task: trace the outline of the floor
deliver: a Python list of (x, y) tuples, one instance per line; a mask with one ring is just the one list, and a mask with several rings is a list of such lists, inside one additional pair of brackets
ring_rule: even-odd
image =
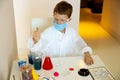
[(100, 55), (99, 56), (103, 61), (109, 69), (113, 75), (116, 79), (116, 80), (120, 80), (120, 54), (119, 55), (120, 51), (120, 41), (119, 41), (114, 38), (103, 29), (100, 24), (102, 14), (92, 14), (89, 8), (81, 8), (80, 13), (80, 20), (79, 29), (79, 33), (88, 44), (88, 45), (92, 47), (93, 51), (93, 55), (94, 54)]

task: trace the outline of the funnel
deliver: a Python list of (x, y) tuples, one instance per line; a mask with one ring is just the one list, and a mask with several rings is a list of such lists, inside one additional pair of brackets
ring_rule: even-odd
[(51, 60), (49, 56), (46, 56), (44, 61), (43, 64), (43, 69), (45, 70), (49, 70), (53, 68), (53, 66)]

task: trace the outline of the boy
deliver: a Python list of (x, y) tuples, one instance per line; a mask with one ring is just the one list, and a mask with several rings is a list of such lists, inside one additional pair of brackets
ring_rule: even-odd
[(87, 46), (87, 45), (84, 41), (72, 28), (68, 27), (68, 24), (67, 23), (71, 20), (70, 16), (71, 18), (72, 10), (73, 10), (72, 5), (65, 1), (62, 1), (58, 3), (55, 7), (53, 13), (54, 18), (53, 25), (54, 26), (52, 26), (47, 29), (42, 33), (41, 32), (41, 37), (39, 32), (38, 29), (35, 31), (34, 30), (33, 37), (34, 38), (30, 38), (28, 42), (28, 47), (32, 53), (33, 52), (40, 54), (38, 53), (41, 53), (46, 54), (52, 57), (63, 56), (71, 56), (80, 55), (84, 55), (84, 60), (87, 65), (89, 65), (93, 64), (93, 60), (91, 56), (92, 52), (91, 48)]

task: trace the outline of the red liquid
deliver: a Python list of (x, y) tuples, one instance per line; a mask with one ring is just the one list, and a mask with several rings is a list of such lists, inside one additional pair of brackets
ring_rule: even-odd
[(53, 68), (53, 66), (51, 60), (49, 56), (46, 56), (43, 64), (43, 69), (45, 70), (49, 70)]

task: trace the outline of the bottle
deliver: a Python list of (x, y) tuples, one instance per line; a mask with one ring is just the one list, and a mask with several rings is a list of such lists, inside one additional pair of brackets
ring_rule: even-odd
[(43, 59), (39, 57), (35, 57), (35, 59), (33, 61), (34, 69), (36, 70), (40, 70), (41, 68), (42, 60)]
[(26, 66), (21, 66), (21, 71), (20, 69), (22, 76), (22, 80), (33, 80), (32, 71), (32, 66), (30, 65), (24, 65)]
[(53, 65), (49, 56), (46, 56), (43, 64), (43, 69), (46, 70), (51, 70), (53, 67)]
[(32, 53), (29, 53), (28, 56), (28, 60), (29, 64), (31, 64), (32, 66), (33, 62), (33, 58)]

